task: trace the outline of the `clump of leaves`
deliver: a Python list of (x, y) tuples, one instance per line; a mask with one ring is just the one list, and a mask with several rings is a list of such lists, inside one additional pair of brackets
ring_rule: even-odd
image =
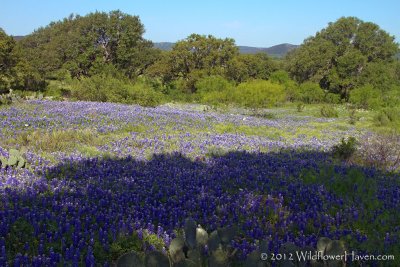
[(337, 145), (333, 146), (332, 150), (333, 154), (334, 157), (339, 159), (342, 160), (348, 161), (354, 154), (357, 150), (357, 145), (358, 143), (355, 137), (349, 137), (346, 141), (344, 137), (341, 139), (341, 143)]
[(26, 151), (26, 150), (24, 147), (21, 151), (14, 149), (10, 149), (8, 158), (3, 156), (0, 156), (0, 161), (1, 165), (3, 168), (10, 167), (14, 167), (21, 168), (25, 167), (26, 163), (26, 161), (23, 155)]
[(297, 110), (298, 112), (302, 112), (304, 110), (305, 106), (305, 104), (303, 103), (298, 103), (297, 106)]
[(252, 109), (251, 116), (252, 116), (265, 119), (275, 119), (275, 115), (273, 113), (262, 111), (264, 110), (256, 109)]
[(393, 108), (385, 108), (387, 109), (382, 109), (379, 113), (375, 115), (374, 120), (375, 124), (378, 126), (387, 126), (394, 123), (398, 121), (399, 109)]
[(336, 118), (338, 117), (338, 113), (336, 109), (333, 106), (329, 105), (324, 105), (320, 110), (321, 116), (325, 117), (326, 118)]
[(14, 103), (12, 102), (17, 102), (21, 101), (21, 97), (20, 97), (13, 92), (14, 91), (10, 89), (8, 94), (0, 94), (0, 105), (8, 105)]

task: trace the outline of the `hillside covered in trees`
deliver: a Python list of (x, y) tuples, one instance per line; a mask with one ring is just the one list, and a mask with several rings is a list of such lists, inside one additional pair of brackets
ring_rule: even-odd
[(364, 108), (375, 108), (379, 106), (394, 106), (399, 103), (400, 63), (396, 58), (399, 48), (393, 37), (373, 23), (362, 21), (354, 17), (343, 17), (305, 40), (300, 47), (292, 51), (283, 59), (270, 58), (266, 53), (241, 54), (233, 39), (220, 39), (210, 35), (206, 36), (195, 34), (175, 43), (168, 52), (154, 48), (152, 42), (143, 38), (144, 28), (138, 17), (116, 11), (108, 13), (98, 12), (85, 16), (73, 15), (39, 29), (17, 42), (1, 30), (1, 63), (0, 92), (5, 93), (12, 89), (24, 94), (30, 91), (39, 91), (48, 96), (96, 101), (106, 101), (155, 105), (164, 101), (194, 101), (213, 105), (228, 104), (263, 107), (280, 104), (286, 101), (313, 103), (326, 102), (330, 103), (351, 102)]

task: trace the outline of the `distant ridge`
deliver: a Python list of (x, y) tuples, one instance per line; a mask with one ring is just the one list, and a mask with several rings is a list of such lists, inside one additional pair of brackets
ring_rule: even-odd
[[(271, 56), (280, 58), (285, 56), (288, 52), (300, 46), (296, 45), (285, 43), (277, 45), (266, 48), (247, 46), (238, 46), (240, 54), (247, 54), (266, 53)], [(155, 42), (154, 47), (162, 50), (167, 51), (171, 50), (175, 43), (171, 42)], [(22, 40), (26, 36), (13, 36), (14, 40), (18, 41)]]
[[(290, 51), (300, 46), (286, 43), (265, 48), (246, 46), (238, 46), (239, 50), (240, 53), (245, 54), (267, 53), (269, 55), (275, 57), (283, 57)], [(169, 42), (156, 42), (158, 43), (154, 43), (154, 47), (162, 50), (167, 51), (171, 50), (174, 44), (175, 43)]]
[(159, 49), (162, 50), (167, 51), (172, 50), (172, 46), (173, 47), (175, 43), (169, 42), (159, 42), (155, 43), (154, 41), (153, 45), (154, 47)]
[(12, 36), (15, 41), (19, 41), (25, 38), (25, 36)]

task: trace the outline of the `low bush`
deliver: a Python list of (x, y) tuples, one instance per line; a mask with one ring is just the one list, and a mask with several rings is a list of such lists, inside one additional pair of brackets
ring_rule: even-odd
[(398, 108), (385, 108), (381, 110), (374, 116), (374, 119), (375, 125), (380, 126), (393, 126), (400, 121), (399, 117), (400, 113), (400, 109)]
[(297, 110), (298, 112), (302, 112), (304, 110), (305, 106), (305, 104), (303, 103), (298, 103), (297, 106)]
[(341, 102), (340, 95), (332, 93), (327, 93), (324, 97), (324, 102), (326, 102), (332, 104), (339, 104)]
[(333, 146), (332, 151), (334, 157), (339, 159), (342, 160), (348, 161), (354, 154), (357, 150), (357, 144), (358, 144), (357, 140), (353, 137), (349, 137), (346, 141), (343, 137), (340, 144)]
[(138, 104), (144, 106), (156, 106), (163, 102), (163, 94), (154, 90), (150, 85), (143, 81), (138, 81), (134, 84), (128, 81), (118, 79), (105, 75), (96, 75), (91, 77), (73, 81), (71, 88), (72, 96), (79, 100), (105, 102), (117, 102), (131, 104)]
[(382, 104), (381, 95), (379, 91), (374, 88), (370, 85), (366, 85), (361, 87), (356, 88), (350, 92), (350, 96), (349, 101), (353, 104), (357, 106), (358, 108), (369, 109), (375, 109), (381, 106), (382, 106)]
[(400, 135), (395, 132), (391, 132), (384, 134), (372, 134), (363, 138), (359, 149), (357, 153), (359, 157), (364, 165), (370, 166), (381, 169), (392, 171), (400, 170)]
[(11, 89), (10, 89), (8, 93), (6, 94), (0, 94), (0, 106), (3, 105), (8, 105), (13, 103), (14, 102), (19, 102), (23, 99)]
[(333, 106), (329, 105), (325, 105), (320, 109), (320, 113), (323, 117), (328, 118), (336, 118), (338, 117), (338, 113), (336, 109)]
[(317, 83), (309, 82), (305, 82), (299, 86), (300, 98), (300, 100), (307, 104), (316, 103), (321, 103), (324, 99), (325, 94), (323, 90)]
[(232, 93), (233, 84), (228, 81), (220, 76), (208, 76), (197, 81), (195, 85), (196, 89), (196, 93), (197, 93), (201, 102), (207, 104), (215, 106), (222, 104), (228, 104), (231, 100), (230, 96)]
[(284, 102), (286, 97), (283, 85), (275, 84), (268, 81), (262, 80), (253, 80), (251, 81), (239, 84), (233, 91), (233, 101), (237, 104), (249, 108), (265, 108), (269, 107), (276, 106)]

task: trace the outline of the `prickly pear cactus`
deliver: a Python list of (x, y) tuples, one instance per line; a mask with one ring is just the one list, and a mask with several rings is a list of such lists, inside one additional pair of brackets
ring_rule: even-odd
[[(2, 169), (3, 168), (11, 167), (24, 168), (26, 165), (26, 161), (23, 156), (22, 154), (25, 153), (26, 149), (21, 149), (21, 151), (19, 151), (15, 149), (10, 149), (8, 157), (0, 156), (0, 161)], [(23, 151), (25, 152), (20, 152)]]
[[(184, 231), (184, 235), (174, 238), (171, 242), (168, 249), (168, 255), (155, 251), (146, 254), (143, 260), (136, 252), (132, 252), (122, 255), (118, 260), (117, 267), (123, 266), (154, 267), (152, 266), (165, 267), (228, 267), (232, 266), (255, 267), (270, 267), (273, 263), (266, 258), (261, 257), (264, 254), (269, 254), (269, 240), (263, 240), (259, 241), (258, 249), (252, 252), (242, 261), (235, 255), (237, 250), (231, 247), (231, 243), (238, 235), (238, 227), (221, 227), (209, 234), (200, 225), (196, 227), (196, 222), (191, 218), (185, 219)], [(325, 255), (342, 255), (345, 250), (344, 244), (340, 241), (322, 237), (318, 241), (316, 248), (308, 247), (299, 247), (294, 244), (289, 242), (282, 244), (279, 253), (295, 255), (300, 251), (315, 253), (319, 252)], [(314, 266), (343, 266), (344, 262), (336, 261), (329, 262), (313, 261), (311, 260), (303, 261), (299, 260), (283, 260), (278, 263), (278, 266), (287, 267), (293, 266), (297, 267)]]
[(144, 263), (140, 256), (135, 252), (133, 251), (120, 256), (117, 262), (117, 267), (144, 267)]

